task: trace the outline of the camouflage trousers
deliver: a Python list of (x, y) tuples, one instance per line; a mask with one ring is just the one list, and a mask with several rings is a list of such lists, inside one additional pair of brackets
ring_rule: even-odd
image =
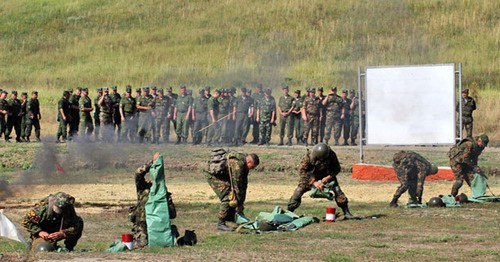
[(402, 194), (403, 194), (408, 190), (410, 200), (409, 204), (421, 203), (422, 194), (423, 192), (423, 183), (418, 182), (421, 180), (417, 178), (416, 170), (409, 170), (405, 167), (401, 166), (394, 166), (395, 171), (398, 179), (400, 183), (400, 185), (395, 192), (394, 197), (396, 200), (400, 198)]
[(342, 125), (342, 121), (340, 118), (340, 114), (329, 112), (327, 113), (326, 124), (326, 132), (325, 139), (326, 141), (330, 140), (331, 136), (332, 128), (334, 132), (334, 138), (337, 143), (339, 139), (340, 138)]
[(260, 119), (259, 128), (259, 141), (262, 143), (266, 143), (270, 142), (271, 138), (272, 129), (272, 125), (270, 122), (270, 117), (261, 119), (263, 118)]
[(188, 123), (190, 121), (186, 120), (186, 118), (187, 112), (177, 112), (176, 121), (176, 131), (175, 129), (178, 138), (180, 139), (181, 138), (187, 139), (189, 130)]
[[(303, 195), (307, 192), (311, 190), (312, 186), (307, 183), (303, 183), (306, 181), (299, 181), (299, 185), (295, 190), (288, 203), (288, 205), (287, 209), (292, 212), (296, 209), (301, 205), (301, 199)], [(335, 200), (338, 206), (342, 208), (347, 206), (348, 200), (338, 184), (336, 177), (331, 180), (335, 182), (333, 187), (332, 188), (333, 193), (334, 191), (335, 196)]]
[(320, 121), (319, 125), (319, 129), (318, 132), (320, 141), (323, 141), (325, 136), (326, 126), (326, 114), (327, 113), (323, 112), (323, 117)]
[(255, 113), (254, 115), (251, 122), (252, 124), (252, 133), (253, 141), (251, 142), (258, 142), (259, 140), (259, 122), (256, 121), (256, 118)]
[(193, 130), (193, 134), (192, 139), (193, 139), (193, 143), (199, 144), (202, 142), (203, 138), (203, 136), (205, 132), (203, 131), (200, 132), (200, 129), (205, 128), (203, 127), (207, 126), (207, 120), (206, 122), (207, 117), (206, 114), (195, 114), (196, 119), (194, 122)]
[(229, 194), (231, 191), (231, 186), (229, 181), (222, 180), (214, 176), (207, 175), (207, 181), (210, 186), (216, 194), (220, 201), (219, 207), (218, 218), (228, 221), (232, 221), (234, 217), (235, 209), (230, 207), (229, 204), (230, 200), (229, 199)]
[(309, 133), (311, 130), (311, 143), (316, 143), (318, 139), (319, 120), (319, 118), (317, 115), (313, 115), (307, 114), (307, 119), (305, 122), (304, 132), (303, 137), (304, 142), (308, 141)]
[(139, 113), (138, 122), (138, 127), (137, 134), (140, 141), (141, 142), (143, 142), (146, 137), (148, 140), (152, 132), (152, 117), (150, 113), (151, 112), (141, 112)]
[(26, 115), (25, 115), (21, 117), (21, 137), (23, 137), (23, 139), (26, 135), (26, 131), (27, 127), (26, 122)]
[(112, 116), (110, 113), (101, 112), (100, 115), (100, 128), (101, 138), (106, 141), (111, 141), (114, 137), (114, 130)]
[(458, 195), (458, 190), (462, 187), (464, 179), (468, 185), (471, 186), (471, 182), (473, 179), (474, 170), (473, 172), (474, 167), (464, 164), (458, 162), (453, 159), (450, 159), (450, 165), (451, 169), (453, 172), (456, 179), (453, 185), (451, 190), (451, 194), (455, 196)]
[(289, 115), (285, 117), (280, 115), (280, 120), (279, 124), (280, 130), (280, 139), (283, 139), (285, 135), (285, 131), (287, 131), (286, 134), (287, 134), (287, 138), (291, 140), (293, 137), (294, 122), (294, 118), (293, 115)]
[(457, 122), (457, 129), (456, 133), (457, 137), (460, 137), (460, 130), (463, 129), (461, 130), (465, 129), (465, 136), (462, 137), (472, 138), (473, 126), (473, 119), (471, 118), (463, 117), (462, 122), (462, 126), (460, 129), (459, 123), (459, 119)]
[(135, 223), (132, 229), (132, 230), (134, 242), (134, 246), (140, 247), (144, 247), (148, 245), (148, 240), (147, 225), (146, 221), (139, 221)]
[(154, 132), (155, 130), (154, 136), (154, 140), (159, 143), (161, 138), (164, 141), (162, 142), (167, 142), (168, 140), (167, 138), (166, 140), (167, 134), (167, 128), (166, 126), (170, 124), (170, 120), (165, 118), (167, 117), (165, 116), (157, 115), (154, 123), (155, 127)]

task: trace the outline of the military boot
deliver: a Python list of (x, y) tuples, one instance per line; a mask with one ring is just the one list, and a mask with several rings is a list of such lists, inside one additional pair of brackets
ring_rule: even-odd
[(349, 145), (347, 141), (349, 140), (345, 139), (343, 145), (344, 146), (348, 146)]
[(283, 146), (284, 145), (283, 140), (283, 138), (280, 138), (280, 143), (279, 141), (278, 146)]
[(187, 138), (182, 138), (182, 143), (185, 144), (187, 143)]
[(217, 224), (216, 229), (222, 231), (234, 231), (234, 229), (230, 227), (228, 227), (223, 219), (219, 219), (219, 222)]
[(347, 204), (346, 204), (342, 206), (341, 207), (341, 208), (344, 214), (345, 220), (354, 219), (355, 219), (357, 218), (350, 213), (350, 212)]
[(397, 208), (399, 207), (397, 203), (398, 201), (398, 197), (393, 197), (393, 198), (389, 205), (390, 208)]
[(177, 141), (175, 144), (177, 145), (181, 143), (181, 137), (179, 137), (178, 136)]
[(338, 146), (339, 146), (339, 144), (338, 140), (335, 140), (335, 144), (333, 145)]
[(351, 139), (351, 146), (355, 146), (358, 144), (355, 143), (355, 139)]
[(290, 139), (288, 139), (287, 146), (292, 146), (292, 140)]
[(329, 140), (327, 139), (325, 139), (325, 144), (327, 144), (328, 146)]

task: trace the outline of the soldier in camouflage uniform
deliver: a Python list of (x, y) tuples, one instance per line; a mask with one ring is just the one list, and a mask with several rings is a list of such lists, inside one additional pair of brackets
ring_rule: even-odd
[(70, 107), (70, 114), (72, 118), (72, 120), (69, 124), (69, 139), (71, 140), (75, 137), (77, 136), (80, 122), (80, 112), (79, 101), (81, 96), (81, 92), (82, 88), (78, 87), (75, 91), (70, 97), (69, 99)]
[(7, 127), (5, 135), (6, 138), (9, 138), (13, 128), (16, 132), (16, 142), (21, 142), (21, 119), (20, 115), (22, 114), (22, 104), (21, 100), (17, 99), (17, 91), (12, 91), (11, 94), (11, 98), (7, 100), (7, 101), (9, 108), (9, 113), (7, 119)]
[(107, 142), (111, 142), (113, 138), (114, 131), (113, 122), (113, 101), (109, 95), (109, 90), (106, 86), (103, 90), (103, 96), (99, 99), (98, 104), (100, 107), (100, 115), (101, 135), (102, 139)]
[(293, 128), (295, 131), (295, 136), (297, 140), (297, 144), (302, 144), (304, 121), (302, 118), (301, 110), (303, 105), (304, 97), (301, 97), (301, 91), (299, 90), (295, 90), (295, 95), (294, 99), (295, 101), (291, 116), (294, 118), (293, 123), (294, 123)]
[[(257, 84), (256, 88), (256, 92), (252, 95), (252, 97), (254, 104), (254, 111), (258, 111), (259, 105), (260, 100), (264, 98), (264, 94), (262, 90), (262, 84)], [(252, 119), (252, 131), (253, 139), (250, 144), (258, 144), (259, 142), (259, 122), (256, 121), (257, 117), (257, 113), (256, 115), (255, 113)]]
[(113, 129), (113, 133), (115, 133), (116, 131), (117, 141), (121, 141), (121, 116), (119, 111), (119, 107), (121, 98), (121, 96), (117, 91), (117, 86), (112, 86), (111, 89), (111, 94), (109, 95), (111, 99), (112, 103), (112, 111)]
[[(248, 172), (258, 166), (260, 162), (259, 157), (255, 154), (248, 154), (233, 152), (228, 152), (220, 148), (212, 151), (211, 159), (207, 163), (204, 172), (207, 178), (208, 183), (220, 200), (219, 211), (218, 215), (219, 221), (216, 228), (223, 231), (232, 231), (234, 230), (226, 225), (226, 221), (234, 221), (235, 214), (243, 214), (244, 207), (244, 203), (246, 199), (246, 192), (248, 181)], [(230, 203), (230, 194), (232, 190), (236, 201), (236, 203)]]
[[(351, 116), (351, 145), (357, 145), (355, 141), (357, 137), (360, 123), (359, 114), (359, 105), (360, 107), (359, 97), (355, 96), (355, 92), (356, 91), (352, 90), (350, 92), (353, 98), (350, 106)], [(363, 123), (364, 123), (365, 115), (364, 101), (361, 101), (362, 119)], [(365, 125), (363, 124), (363, 129), (365, 129)], [(363, 134), (364, 136), (364, 131)]]
[(95, 141), (98, 141), (99, 140), (100, 128), (100, 107), (98, 103), (103, 94), (102, 92), (102, 88), (97, 88), (97, 95), (94, 101), (95, 110), (93, 115), (94, 121), (94, 135)]
[(278, 112), (280, 115), (280, 120), (279, 124), (280, 128), (280, 141), (278, 147), (284, 145), (283, 141), (285, 133), (285, 130), (287, 130), (287, 139), (288, 137), (287, 145), (290, 146), (292, 145), (293, 132), (294, 124), (294, 119), (291, 113), (295, 105), (295, 99), (289, 95), (289, 90), (287, 85), (283, 89), (283, 96), (279, 98), (278, 107)]
[(344, 118), (341, 117), (341, 129), (343, 130), (343, 134), (344, 140), (343, 146), (345, 146), (349, 145), (348, 142), (350, 135), (351, 125), (351, 121), (350, 106), (352, 102), (351, 99), (347, 98), (348, 92), (348, 90), (343, 90), (342, 95), (343, 108), (342, 112), (344, 112)]
[(6, 92), (8, 91), (1, 91), (0, 94), (0, 136), (3, 135), (4, 135), (5, 141), (9, 141), (9, 139), (7, 135), (6, 134), (7, 125), (6, 124), (6, 116), (8, 116), (9, 112), (9, 108), (8, 103), (6, 99), (8, 93)]
[(264, 98), (260, 100), (259, 104), (259, 108), (257, 110), (257, 121), (259, 124), (259, 141), (258, 145), (265, 145), (263, 144), (269, 145), (271, 138), (272, 126), (275, 122), (276, 108), (275, 100), (271, 98), (271, 90), (267, 89), (264, 93)]
[[(462, 127), (459, 127), (459, 121), (457, 124), (457, 137), (460, 137), (460, 130), (465, 128), (466, 132), (466, 137), (468, 138), (472, 138), (473, 126), (473, 111), (476, 110), (476, 104), (475, 100), (471, 97), (468, 96), (469, 92), (469, 89), (464, 89), (462, 92)], [(459, 112), (460, 108), (459, 107), (460, 105), (457, 101), (456, 107), (456, 111)]]
[(71, 195), (61, 192), (59, 192), (53, 195), (52, 194), (35, 204), (34, 208), (27, 212), (21, 221), (21, 224), (28, 232), (32, 241), (32, 250), (34, 250), (38, 244), (45, 241), (51, 243), (56, 246), (57, 241), (64, 240), (65, 247), (70, 251), (73, 250), (82, 234), (84, 224), (82, 218), (76, 215), (74, 207), (75, 200)]
[(31, 133), (33, 126), (35, 129), (35, 136), (37, 141), (40, 142), (40, 120), (41, 118), (40, 107), (38, 99), (38, 92), (36, 91), (32, 91), (32, 95), (30, 100), (28, 102), (26, 108), (27, 112), (26, 117), (26, 139), (29, 143), (30, 139)]
[(235, 119), (235, 127), (234, 146), (244, 145), (246, 137), (245, 134), (249, 133), (246, 128), (248, 126), (254, 110), (253, 105), (253, 100), (247, 95), (247, 91), (244, 86), (241, 90), (241, 96), (235, 98), (233, 105), (233, 119)]
[(153, 123), (154, 113), (155, 106), (154, 99), (150, 94), (149, 87), (143, 87), (143, 93), (141, 97), (136, 101), (137, 105), (136, 107), (139, 113), (138, 126), (138, 134), (139, 142), (142, 143), (146, 140), (150, 138)]
[(176, 128), (177, 140), (176, 144), (180, 144), (181, 142), (185, 144), (187, 142), (188, 132), (188, 121), (189, 121), (192, 108), (193, 101), (192, 97), (188, 96), (186, 93), (186, 87), (181, 85), (180, 91), (181, 95), (177, 97), (173, 115), (173, 118), (176, 122)]
[(120, 101), (119, 111), (121, 118), (121, 123), (123, 124), (121, 137), (122, 141), (127, 142), (134, 142), (136, 137), (137, 132), (136, 128), (137, 124), (137, 118), (136, 113), (137, 109), (136, 107), (137, 103), (136, 99), (131, 96), (132, 87), (127, 85), (125, 95)]
[[(230, 143), (234, 142), (236, 126), (236, 118), (234, 114), (232, 116), (228, 117), (228, 142), (226, 143)], [(236, 89), (235, 87), (231, 87), (228, 91), (230, 106), (228, 114), (233, 112), (234, 105), (236, 101), (236, 96), (235, 98), (236, 93)]]
[(220, 122), (221, 121), (217, 122), (219, 115), (219, 99), (221, 92), (220, 90), (216, 90), (213, 95), (207, 102), (207, 107), (209, 111), (207, 118), (208, 118), (208, 122), (211, 126), (208, 128), (206, 141), (207, 145), (208, 146), (212, 146), (212, 141), (216, 144), (220, 143), (219, 142), (221, 131), (220, 132), (221, 128)]
[(338, 146), (339, 144), (338, 140), (339, 140), (341, 133), (341, 127), (342, 121), (345, 117), (345, 111), (343, 101), (341, 97), (337, 95), (337, 88), (332, 86), (332, 91), (321, 103), (326, 107), (327, 111), (326, 122), (326, 129), (327, 129), (325, 138), (325, 142), (327, 145), (329, 140), (331, 136), (332, 127), (334, 129), (334, 133), (335, 145)]
[[(149, 199), (150, 189), (152, 185), (151, 181), (147, 182), (145, 179), (145, 175), (149, 172), (150, 168), (159, 156), (159, 153), (155, 153), (152, 160), (138, 168), (135, 173), (135, 180), (137, 196), (137, 201), (136, 205), (130, 208), (130, 213), (129, 217), (130, 221), (134, 224), (132, 230), (134, 237), (135, 246), (139, 247), (143, 247), (148, 245), (148, 237), (145, 206)], [(176, 210), (175, 205), (171, 196), (171, 193), (167, 191), (167, 199), (169, 214), (170, 219), (176, 219)], [(174, 225), (171, 225), (172, 232), (177, 232)]]
[[(69, 92), (68, 91), (64, 91), (63, 93), (63, 97), (59, 100), (58, 105), (58, 116), (57, 118), (59, 122), (59, 126), (57, 134), (57, 142), (66, 142), (67, 136), (67, 129), (68, 123), (72, 121), (72, 118), (70, 114), (70, 104), (68, 100), (69, 96)], [(62, 140), (59, 139), (62, 137)]]
[(244, 122), (243, 132), (242, 139), (242, 144), (247, 144), (246, 139), (248, 135), (250, 128), (250, 126), (253, 120), (252, 120), (256, 112), (254, 101), (252, 97), (252, 90), (248, 88), (247, 90), (246, 88), (246, 96), (249, 101), (250, 105), (251, 103), (251, 108), (247, 118)]
[(473, 139), (469, 138), (464, 139), (456, 145), (449, 150), (448, 154), (450, 161), (450, 165), (453, 172), (455, 176), (456, 180), (452, 187), (451, 194), (454, 196), (458, 195), (459, 190), (463, 184), (463, 179), (470, 186), (473, 179), (473, 174), (476, 173), (480, 174), (482, 172), (480, 167), (478, 165), (478, 157), (482, 152), (489, 142), (489, 139), (487, 135), (483, 134)]
[(205, 90), (200, 88), (199, 93), (199, 97), (194, 99), (192, 111), (192, 119), (194, 120), (193, 135), (193, 145), (197, 145), (202, 143), (203, 136), (204, 132), (200, 132), (200, 129), (206, 126), (207, 124), (208, 100), (205, 95)]
[(309, 96), (304, 99), (302, 110), (302, 117), (305, 122), (305, 127), (304, 132), (303, 141), (306, 146), (308, 145), (308, 139), (309, 133), (311, 130), (311, 144), (318, 144), (318, 133), (319, 123), (323, 116), (321, 110), (321, 99), (315, 96), (315, 88), (311, 88), (313, 89), (309, 89)]
[[(166, 92), (165, 97), (168, 101), (168, 104), (166, 105), (167, 109), (166, 122), (164, 127), (165, 127), (163, 140), (166, 144), (167, 143), (169, 142), (169, 138), (170, 132), (171, 122), (173, 122), (173, 114), (176, 101), (177, 95), (172, 94), (172, 88), (170, 87), (166, 89)], [(174, 127), (175, 129), (175, 124)]]
[(335, 195), (335, 200), (337, 204), (342, 210), (346, 219), (356, 218), (350, 213), (348, 206), (348, 199), (339, 186), (336, 176), (341, 170), (341, 166), (335, 153), (329, 146), (324, 143), (315, 144), (311, 154), (308, 149), (299, 166), (299, 183), (288, 203), (288, 210), (292, 212), (300, 206), (301, 202), (301, 198), (305, 192), (311, 190), (313, 186), (322, 191), (325, 184), (332, 182), (334, 182), (332, 189)]
[(222, 143), (229, 143), (229, 118), (231, 117), (232, 113), (232, 108), (231, 102), (229, 96), (229, 90), (227, 89), (223, 89), (222, 92), (221, 96), (219, 98), (219, 113), (221, 118), (224, 117), (220, 122), (221, 122), (221, 137)]
[[(322, 103), (320, 109), (323, 117), (321, 119), (319, 125), (319, 131), (318, 129), (319, 136), (319, 140), (320, 142), (324, 142), (325, 131), (326, 127), (326, 108)], [(318, 96), (320, 99), (320, 101), (322, 101), (327, 97), (322, 93), (324, 92), (323, 87), (319, 87), (318, 90)]]
[(158, 89), (156, 94), (155, 103), (155, 111), (154, 124), (155, 128), (154, 139), (154, 143), (160, 144), (160, 137), (165, 142), (166, 132), (166, 125), (169, 124), (167, 117), (168, 109), (170, 102), (168, 97), (164, 96), (164, 93), (163, 89)]
[(423, 157), (417, 153), (412, 151), (400, 151), (393, 155), (393, 167), (398, 179), (401, 184), (398, 188), (389, 206), (394, 208), (398, 207), (397, 202), (401, 195), (408, 190), (410, 196), (410, 200), (408, 204), (422, 204), (422, 198), (424, 182), (426, 177), (438, 173), (438, 168), (433, 165)]
[(94, 129), (91, 113), (93, 111), (91, 99), (88, 96), (88, 88), (83, 88), (82, 91), (82, 95), (79, 101), (80, 111), (80, 124), (79, 128), (80, 134), (85, 140), (89, 140), (91, 136)]
[(27, 127), (26, 122), (26, 114), (27, 98), (27, 94), (26, 92), (22, 92), (21, 95), (21, 111), (20, 115), (21, 121), (20, 127), (21, 125), (21, 138), (23, 142), (28, 142), (26, 139), (26, 131)]

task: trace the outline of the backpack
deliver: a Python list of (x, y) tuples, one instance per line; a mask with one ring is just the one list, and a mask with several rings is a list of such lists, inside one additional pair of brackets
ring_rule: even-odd
[(226, 163), (227, 161), (227, 155), (230, 151), (222, 148), (215, 148), (211, 151), (210, 156), (210, 160), (209, 160), (205, 171), (211, 175), (216, 176), (221, 176), (226, 173), (227, 167)]
[(462, 150), (461, 145), (468, 141), (473, 141), (469, 138), (466, 138), (462, 140), (461, 141), (451, 148), (450, 149), (447, 154), (448, 155), (450, 159), (454, 158), (458, 156), (462, 153)]

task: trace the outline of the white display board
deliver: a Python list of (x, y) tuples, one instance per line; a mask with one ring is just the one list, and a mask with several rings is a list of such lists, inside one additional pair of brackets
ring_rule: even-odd
[(366, 100), (366, 137), (368, 145), (414, 145), (437, 144), (455, 144), (455, 64), (443, 64), (441, 65), (399, 66), (387, 67), (367, 67), (365, 76)]

